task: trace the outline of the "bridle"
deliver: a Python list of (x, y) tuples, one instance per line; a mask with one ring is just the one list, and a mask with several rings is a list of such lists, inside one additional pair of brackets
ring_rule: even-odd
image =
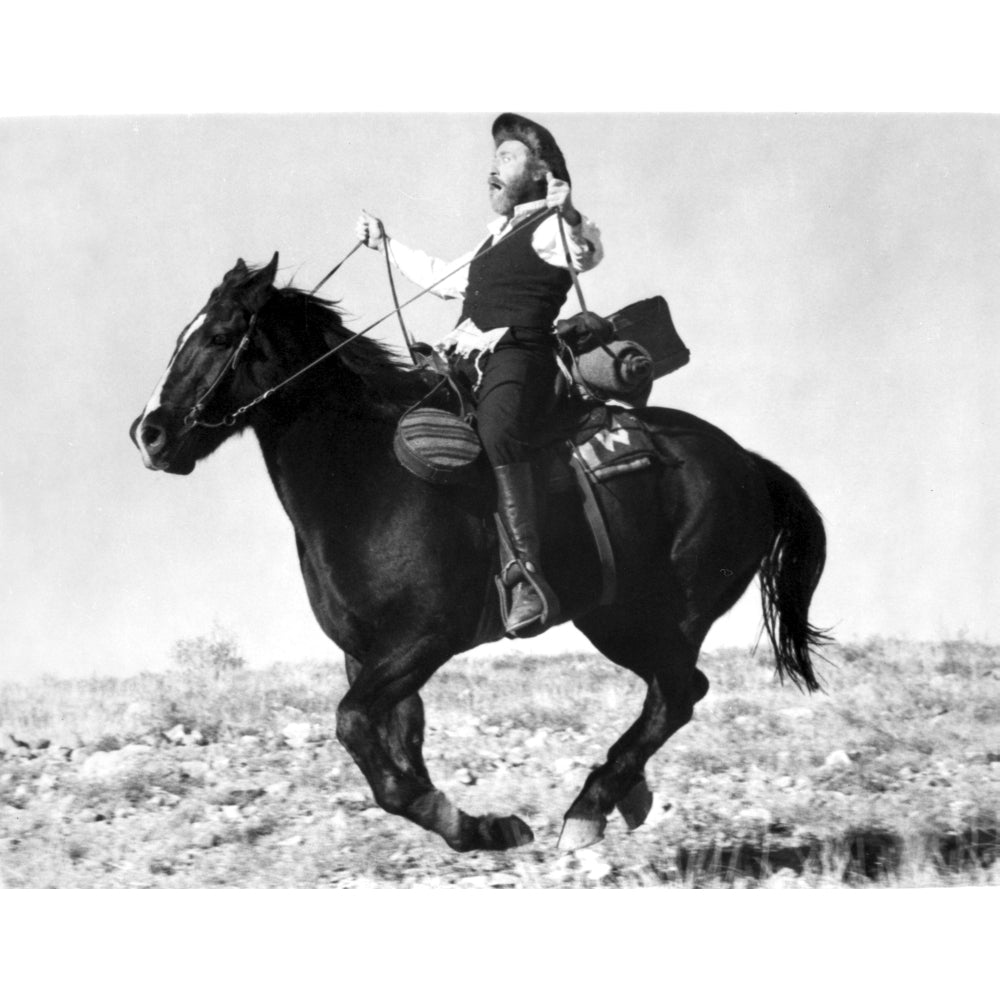
[[(402, 319), (402, 310), (463, 268), (491, 252), (522, 226), (517, 226), (480, 251), (470, 260), (459, 265), (401, 304), (398, 300), (389, 262), (387, 238), (380, 229), (394, 303), (393, 309), (362, 330), (353, 334), (276, 385), (265, 390), (250, 401), (215, 422), (202, 419), (204, 411), (225, 377), (231, 371), (235, 371), (239, 362), (249, 345), (257, 321), (259, 309), (252, 313), (245, 333), (216, 377), (183, 418), (184, 431), (190, 431), (197, 427), (212, 429), (234, 426), (240, 417), (347, 346), (356, 339), (365, 335), (393, 315), (397, 315), (402, 326), (405, 341), (415, 364), (422, 366), (427, 364), (417, 352)], [(314, 295), (325, 282), (365, 243), (360, 239), (343, 258), (338, 262), (309, 294)], [(541, 210), (527, 217), (521, 225), (541, 219), (558, 211), (555, 207)], [(570, 268), (582, 304), (582, 298), (575, 274)], [(568, 258), (568, 249), (563, 231), (564, 247)], [(442, 384), (449, 378), (445, 375), (441, 375)]]
[(248, 347), (257, 321), (258, 314), (256, 310), (251, 316), (245, 332), (230, 356), (208, 388), (199, 398), (185, 416), (183, 421), (185, 429), (192, 429), (197, 426), (212, 428), (233, 426), (240, 412), (235, 411), (216, 423), (200, 420), (201, 416), (225, 376), (230, 370), (235, 371), (242, 356)]

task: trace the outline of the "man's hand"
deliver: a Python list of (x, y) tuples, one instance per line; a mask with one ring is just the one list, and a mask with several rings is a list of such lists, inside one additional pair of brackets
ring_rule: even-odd
[(363, 209), (355, 228), (356, 237), (370, 248), (377, 250), (381, 248), (383, 228), (380, 221)]
[(552, 173), (548, 172), (546, 176), (547, 188), (546, 202), (548, 208), (558, 208), (560, 214), (567, 223), (573, 227), (579, 226), (583, 218), (573, 205), (571, 198), (571, 187), (567, 182), (556, 179)]

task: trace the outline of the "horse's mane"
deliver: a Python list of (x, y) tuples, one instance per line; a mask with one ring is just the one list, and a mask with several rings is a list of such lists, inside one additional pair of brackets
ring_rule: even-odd
[(275, 319), (287, 327), (297, 329), (299, 335), (315, 341), (318, 349), (325, 350), (345, 344), (330, 361), (340, 364), (358, 377), (366, 389), (370, 401), (390, 413), (396, 412), (418, 399), (428, 389), (423, 375), (413, 370), (409, 363), (391, 348), (366, 334), (359, 336), (344, 326), (339, 303), (319, 297), (309, 292), (290, 285), (277, 290), (269, 305)]

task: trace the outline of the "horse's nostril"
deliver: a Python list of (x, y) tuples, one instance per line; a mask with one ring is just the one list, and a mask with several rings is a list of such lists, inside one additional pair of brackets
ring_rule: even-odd
[(152, 454), (161, 449), (165, 442), (165, 434), (163, 429), (157, 425), (147, 421), (141, 426), (140, 435), (142, 442), (148, 453)]

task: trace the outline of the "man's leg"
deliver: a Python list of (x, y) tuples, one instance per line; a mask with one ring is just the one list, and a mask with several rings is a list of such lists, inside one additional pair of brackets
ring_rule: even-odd
[(556, 372), (551, 335), (538, 331), (514, 330), (508, 332), (485, 362), (483, 378), (478, 393), (479, 432), (496, 477), (498, 493), (498, 518), (513, 551), (514, 559), (502, 568), (501, 578), (510, 595), (510, 610), (505, 630), (514, 637), (539, 633), (558, 615), (558, 601), (541, 572), (539, 494), (531, 461), (532, 453), (529, 443), (550, 404)]

